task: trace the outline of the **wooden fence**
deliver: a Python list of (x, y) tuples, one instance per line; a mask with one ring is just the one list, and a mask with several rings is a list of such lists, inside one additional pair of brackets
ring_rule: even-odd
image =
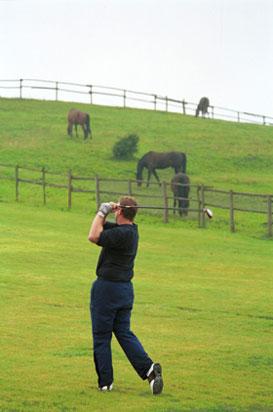
[[(151, 93), (141, 92), (117, 88), (98, 85), (63, 82), (46, 80), (30, 79), (4, 80), (0, 80), (0, 85), (1, 97), (37, 98), (50, 100), (75, 101), (76, 95), (80, 102), (95, 104), (111, 105), (122, 107), (132, 107), (166, 111), (169, 112), (181, 113), (184, 115), (194, 115), (198, 103), (189, 102), (184, 99), (176, 99)], [(217, 106), (210, 105), (209, 110), (209, 115), (211, 118), (267, 125), (273, 125), (273, 117), (246, 112), (242, 112)]]
[[(126, 180), (122, 179), (108, 179), (97, 176), (91, 177), (81, 176), (77, 176), (70, 170), (65, 174), (52, 173), (44, 168), (38, 169), (0, 164), (0, 179), (6, 179), (15, 182), (15, 200), (19, 202), (21, 184), (28, 184), (41, 186), (42, 204), (47, 205), (47, 188), (64, 189), (67, 193), (67, 206), (69, 210), (72, 206), (73, 202), (73, 193), (86, 193), (93, 194), (98, 209), (101, 202), (105, 201), (125, 195), (133, 196), (137, 198), (139, 203), (147, 209), (163, 213), (163, 219), (164, 223), (168, 223), (170, 216), (170, 212), (178, 212), (178, 208), (173, 208), (173, 195), (171, 191), (170, 183), (164, 182), (160, 187), (155, 183), (151, 183), (156, 189), (146, 188), (140, 189), (137, 185), (137, 181), (133, 179)], [(246, 212), (264, 214), (267, 218), (267, 233), (268, 237), (272, 237), (272, 203), (273, 195), (258, 194), (219, 190), (203, 185), (190, 185), (190, 207), (188, 210), (189, 214), (196, 216), (199, 227), (205, 227), (206, 221), (203, 211), (205, 207), (228, 210), (229, 212), (229, 226), (231, 232), (235, 232), (235, 212)], [(26, 171), (37, 176), (25, 177), (22, 173)], [(63, 181), (61, 184), (55, 182), (60, 176)], [(83, 182), (87, 183), (88, 187), (84, 187)]]

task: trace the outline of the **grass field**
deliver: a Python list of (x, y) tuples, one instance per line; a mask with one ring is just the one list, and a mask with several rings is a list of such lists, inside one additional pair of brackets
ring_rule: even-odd
[[(161, 217), (140, 213), (137, 220), (140, 232), (140, 247), (136, 263), (134, 283), (136, 297), (131, 329), (138, 335), (149, 355), (163, 365), (165, 389), (161, 396), (153, 397), (146, 382), (140, 381), (113, 337), (113, 358), (115, 374), (115, 391), (106, 394), (98, 392), (92, 356), (91, 330), (89, 316), (89, 290), (93, 280), (99, 249), (87, 241), (89, 226), (95, 211), (95, 202), (85, 197), (78, 198), (70, 212), (62, 205), (59, 193), (52, 191), (48, 208), (35, 201), (34, 188), (24, 189), (21, 202), (14, 203), (14, 185), (0, 179), (0, 217), (1, 345), (1, 386), (0, 411), (25, 411), (130, 411), (165, 412), (198, 411), (202, 412), (273, 411), (273, 350), (272, 346), (273, 316), (272, 304), (273, 272), (272, 240), (266, 238), (260, 228), (263, 217), (246, 215), (242, 221), (245, 230), (232, 234), (218, 216), (203, 229), (198, 229), (195, 221), (172, 219), (168, 225), (163, 225)], [(60, 173), (70, 168), (83, 175), (98, 174), (105, 177), (134, 178), (136, 160), (148, 150), (182, 150), (188, 154), (188, 172), (193, 183), (209, 183), (221, 188), (272, 194), (273, 128), (199, 119), (167, 113), (82, 105), (76, 105), (92, 114), (93, 140), (85, 144), (79, 139), (68, 139), (66, 135), (66, 114), (71, 103), (0, 99), (0, 163), (47, 168)], [(132, 132), (139, 133), (140, 141), (137, 159), (122, 163), (112, 159), (111, 147), (119, 137)], [(159, 176), (169, 179), (172, 171), (165, 170)]]
[[(90, 113), (93, 133), (93, 140), (84, 145), (81, 139), (68, 139), (66, 133), (66, 114), (75, 103), (51, 102), (30, 100), (0, 99), (0, 159), (2, 163), (18, 164), (22, 166), (45, 167), (52, 171), (63, 172), (70, 168), (81, 175), (90, 176), (97, 174), (103, 177), (135, 178), (136, 160), (149, 150), (164, 151), (177, 150), (187, 153), (187, 172), (193, 183), (202, 183), (220, 188), (263, 193), (272, 193), (273, 176), (270, 172), (273, 156), (273, 127), (234, 123), (193, 117), (170, 113), (77, 104), (79, 108)], [(112, 158), (112, 148), (117, 139), (129, 133), (137, 133), (140, 137), (136, 159), (129, 161), (117, 161)], [(171, 180), (172, 170), (167, 169), (159, 172), (162, 179)]]
[(273, 283), (272, 276), (273, 262), (271, 242), (231, 234), (209, 228), (205, 230), (185, 228), (182, 224), (164, 225), (156, 219), (152, 222), (142, 217), (139, 224), (141, 240), (134, 283), (136, 296), (132, 327), (151, 356), (162, 363), (164, 369), (165, 391), (159, 398), (150, 394), (147, 383), (140, 380), (113, 338), (113, 352), (115, 375), (115, 391), (103, 395), (96, 390), (96, 376), (92, 360), (89, 313), (89, 288), (95, 277), (94, 272), (99, 249), (86, 241), (91, 216), (70, 212), (64, 212), (13, 204), (1, 203), (1, 304), (2, 321), (1, 340), (1, 410), (6, 411), (128, 411), (273, 411), (272, 289)]

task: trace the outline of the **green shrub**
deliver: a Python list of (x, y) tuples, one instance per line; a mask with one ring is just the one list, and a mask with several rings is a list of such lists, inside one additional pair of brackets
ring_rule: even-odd
[(138, 135), (134, 134), (131, 134), (119, 139), (115, 144), (113, 147), (113, 155), (115, 159), (132, 159), (134, 154), (137, 152), (137, 146), (139, 139)]

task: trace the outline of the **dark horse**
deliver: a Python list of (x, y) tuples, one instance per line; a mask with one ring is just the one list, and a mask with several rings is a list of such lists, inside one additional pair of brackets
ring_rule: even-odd
[(147, 186), (148, 188), (150, 180), (152, 174), (154, 175), (160, 185), (160, 180), (157, 174), (156, 169), (163, 169), (171, 167), (174, 169), (175, 173), (181, 172), (186, 173), (186, 155), (181, 152), (171, 152), (161, 153), (150, 151), (143, 156), (138, 162), (137, 167), (136, 178), (138, 182), (137, 185), (141, 187), (143, 170), (145, 167), (148, 171)]
[(67, 118), (68, 122), (67, 132), (69, 136), (73, 136), (73, 126), (75, 126), (76, 135), (78, 138), (77, 127), (79, 124), (82, 128), (84, 135), (84, 139), (87, 139), (90, 134), (90, 138), (92, 138), (92, 134), (90, 126), (90, 117), (88, 113), (85, 113), (75, 109), (71, 109), (68, 113), (68, 114)]
[(207, 97), (202, 97), (200, 100), (198, 105), (196, 109), (195, 117), (197, 117), (199, 116), (199, 112), (202, 112), (202, 116), (206, 116), (204, 115), (208, 114), (209, 100)]
[(178, 206), (179, 214), (180, 216), (184, 215), (187, 216), (188, 212), (189, 203), (190, 181), (189, 177), (186, 174), (182, 173), (178, 173), (172, 178), (171, 183), (171, 189), (173, 193), (174, 197), (174, 205), (173, 203), (174, 210), (174, 214), (175, 212), (176, 205), (178, 202)]

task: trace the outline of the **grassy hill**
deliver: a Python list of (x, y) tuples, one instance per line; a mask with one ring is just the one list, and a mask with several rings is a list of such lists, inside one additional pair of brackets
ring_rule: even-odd
[[(165, 151), (176, 150), (186, 152), (188, 159), (188, 173), (193, 183), (201, 183), (213, 185), (218, 188), (264, 193), (272, 193), (273, 177), (271, 170), (273, 162), (273, 128), (259, 125), (243, 124), (198, 118), (169, 113), (78, 104), (29, 100), (0, 99), (0, 162), (39, 167), (46, 166), (52, 171), (64, 172), (70, 167), (77, 173), (90, 176), (97, 174), (106, 177), (135, 178), (136, 160), (149, 150)], [(66, 116), (69, 109), (75, 106), (90, 113), (92, 122), (93, 138), (89, 143), (83, 143), (82, 139), (69, 139), (66, 134)], [(136, 159), (131, 161), (116, 161), (112, 159), (112, 148), (118, 138), (129, 133), (137, 133), (140, 138)], [(171, 170), (160, 171), (161, 178), (169, 181), (172, 174)]]
[[(6, 196), (6, 183), (0, 179), (0, 309), (2, 316), (0, 336), (1, 387), (0, 410), (5, 412), (68, 411), (84, 411), (177, 412), (188, 411), (211, 412), (273, 412), (272, 291), (272, 274), (273, 270), (272, 241), (240, 231), (233, 234), (215, 218), (205, 230), (197, 229), (196, 222), (175, 219), (165, 226), (156, 216), (139, 213), (140, 247), (136, 263), (134, 283), (136, 296), (132, 327), (151, 356), (162, 363), (164, 369), (165, 389), (161, 397), (152, 397), (146, 383), (141, 381), (129, 365), (117, 342), (113, 338), (113, 359), (115, 374), (115, 390), (107, 395), (96, 390), (96, 376), (93, 364), (89, 314), (89, 292), (99, 252), (97, 247), (88, 243), (86, 238), (95, 207), (64, 209), (57, 207), (59, 194), (53, 193), (48, 207), (35, 207), (28, 201), (17, 204)], [(188, 172), (193, 182), (211, 184), (221, 188), (272, 193), (273, 128), (215, 121), (159, 112), (81, 105), (75, 105), (91, 114), (94, 138), (86, 144), (80, 139), (69, 139), (66, 134), (66, 115), (71, 103), (0, 99), (0, 163), (38, 167), (46, 166), (52, 171), (63, 172), (69, 168), (82, 175), (98, 174), (105, 177), (134, 178), (137, 158), (149, 150), (182, 150), (188, 154)], [(123, 162), (113, 161), (111, 149), (119, 137), (132, 132), (140, 136), (139, 150), (135, 160)], [(246, 216), (249, 231), (258, 218)], [(166, 169), (159, 174), (163, 178), (170, 179), (172, 172)], [(76, 200), (83, 204), (85, 198)]]

